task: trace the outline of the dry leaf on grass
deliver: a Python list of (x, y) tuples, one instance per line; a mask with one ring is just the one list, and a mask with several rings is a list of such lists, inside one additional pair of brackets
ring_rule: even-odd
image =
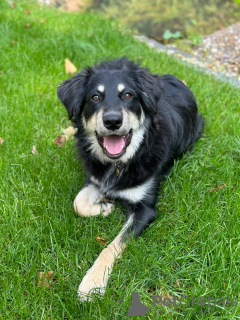
[(40, 279), (38, 283), (38, 287), (47, 287), (45, 288), (50, 289), (52, 285), (52, 283), (51, 278), (54, 281), (53, 277), (54, 273), (53, 271), (48, 271), (47, 273), (45, 272), (39, 272), (38, 277), (39, 275), (39, 279)]
[(223, 188), (223, 187), (227, 187), (226, 186), (225, 182), (224, 184), (219, 186), (215, 188), (211, 188), (210, 190), (211, 194), (213, 191), (217, 191)]
[(182, 286), (182, 283), (179, 279), (177, 280), (176, 281), (176, 282), (179, 288), (180, 287)]
[(11, 43), (11, 45), (13, 45), (17, 44), (17, 40), (13, 40)]
[(64, 136), (57, 136), (55, 139), (54, 144), (55, 144), (62, 147), (62, 145), (63, 147), (66, 141), (66, 137)]
[(65, 69), (66, 73), (74, 73), (78, 70), (77, 69), (71, 61), (67, 58), (65, 60)]
[(3, 145), (4, 141), (0, 136), (0, 145)]
[(30, 10), (26, 9), (25, 8), (24, 13), (29, 14), (30, 14)]
[(45, 21), (47, 20), (43, 19), (39, 22), (43, 24), (44, 22), (45, 24)]
[(57, 136), (55, 139), (54, 144), (59, 145), (57, 146), (63, 147), (67, 139), (68, 140), (70, 138), (74, 138), (72, 137), (76, 134), (77, 130), (77, 129), (72, 126), (70, 126), (64, 130), (63, 131), (63, 135), (61, 136)]
[(70, 126), (63, 131), (63, 136), (65, 136), (67, 140), (75, 135), (77, 131), (77, 129), (72, 126)]
[(31, 26), (28, 22), (25, 26), (25, 28), (30, 28)]
[(97, 236), (96, 239), (97, 241), (103, 245), (105, 245), (106, 241), (105, 239), (100, 237), (101, 236)]
[(33, 145), (32, 150), (32, 154), (34, 155), (38, 155), (38, 152), (35, 145)]
[(10, 8), (15, 8), (16, 4), (12, 2), (9, 2), (9, 5), (12, 7)]

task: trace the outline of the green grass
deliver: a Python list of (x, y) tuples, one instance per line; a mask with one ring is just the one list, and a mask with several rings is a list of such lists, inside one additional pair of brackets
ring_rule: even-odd
[[(0, 319), (123, 319), (123, 309), (121, 299), (125, 296), (125, 306), (131, 306), (131, 292), (138, 291), (141, 299), (151, 309), (147, 315), (138, 319), (240, 319), (240, 283), (239, 279), (240, 257), (239, 177), (240, 173), (240, 140), (239, 136), (240, 122), (239, 90), (202, 73), (164, 54), (156, 52), (133, 39), (130, 32), (119, 27), (117, 23), (93, 14), (70, 14), (42, 8), (31, 2), (16, 1), (16, 7), (12, 9), (6, 1), (0, 3), (0, 137), (5, 141), (0, 147), (0, 285), (1, 290), (0, 309)], [(61, 135), (63, 129), (69, 126), (67, 113), (56, 97), (56, 90), (59, 83), (68, 77), (64, 70), (64, 60), (67, 56), (79, 69), (106, 58), (115, 58), (124, 55), (137, 61), (141, 56), (142, 64), (155, 73), (171, 73), (186, 81), (196, 96), (200, 110), (206, 121), (205, 131), (191, 155), (178, 162), (159, 192), (157, 208), (159, 215), (149, 229), (135, 242), (131, 241), (121, 260), (116, 263), (106, 294), (102, 300), (97, 299), (92, 303), (81, 304), (77, 298), (77, 287), (85, 273), (104, 247), (96, 241), (95, 236), (102, 236), (109, 243), (118, 233), (124, 221), (123, 209), (119, 206), (113, 214), (106, 218), (99, 217), (88, 219), (79, 218), (73, 211), (72, 202), (84, 181), (84, 174), (77, 159), (73, 141), (69, 140), (63, 148), (54, 144), (55, 137)], [(152, 307), (152, 295), (187, 295), (196, 297), (209, 295), (213, 298), (238, 298), (238, 305), (234, 307), (201, 307), (196, 305), (180, 309), (160, 305)], [(38, 286), (38, 272), (54, 270), (54, 280), (50, 289)], [(210, 188), (215, 188), (225, 183), (225, 187), (217, 191), (210, 192)], [(31, 153), (33, 144), (38, 152), (38, 156)], [(30, 9), (30, 14), (23, 12)], [(27, 22), (32, 27), (26, 28)]]

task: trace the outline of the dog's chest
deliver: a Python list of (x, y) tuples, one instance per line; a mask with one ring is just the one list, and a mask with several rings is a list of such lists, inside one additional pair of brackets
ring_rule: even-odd
[(91, 182), (92, 182), (99, 188), (102, 193), (106, 194), (110, 193), (112, 194), (114, 190), (119, 190), (124, 183), (128, 177), (127, 170), (123, 165), (121, 162), (117, 161), (111, 165), (102, 175), (95, 176), (91, 176)]

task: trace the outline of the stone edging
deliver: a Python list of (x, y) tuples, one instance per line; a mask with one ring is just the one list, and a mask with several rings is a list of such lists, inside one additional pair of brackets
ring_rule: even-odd
[(168, 54), (168, 55), (172, 55), (179, 59), (180, 59), (185, 63), (189, 64), (196, 68), (197, 68), (206, 73), (211, 74), (215, 76), (222, 81), (227, 82), (239, 88), (240, 88), (240, 81), (239, 81), (235, 78), (230, 77), (225, 74), (221, 72), (218, 72), (213, 70), (206, 66), (210, 63), (206, 60), (202, 59), (198, 59), (194, 56), (188, 53), (183, 52), (179, 50), (175, 47), (172, 47), (164, 45), (152, 39), (146, 37), (146, 36), (141, 35), (139, 36), (135, 36), (133, 37), (140, 41), (144, 42), (151, 48), (153, 48), (160, 52), (164, 52)]

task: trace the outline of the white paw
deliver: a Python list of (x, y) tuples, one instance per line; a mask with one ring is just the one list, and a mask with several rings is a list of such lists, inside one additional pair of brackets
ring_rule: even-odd
[(81, 216), (87, 217), (94, 216), (102, 214), (103, 216), (107, 216), (114, 208), (113, 204), (107, 199), (104, 199), (103, 195), (99, 192), (96, 187), (92, 185), (88, 185), (81, 190), (76, 197), (73, 204), (75, 212), (79, 214)]
[(94, 294), (103, 295), (104, 295), (105, 292), (108, 279), (108, 273), (106, 270), (106, 277), (102, 272), (101, 268), (97, 270), (97, 268), (93, 265), (87, 272), (79, 286), (78, 291), (78, 296), (81, 302), (88, 301), (92, 301), (93, 297)]

